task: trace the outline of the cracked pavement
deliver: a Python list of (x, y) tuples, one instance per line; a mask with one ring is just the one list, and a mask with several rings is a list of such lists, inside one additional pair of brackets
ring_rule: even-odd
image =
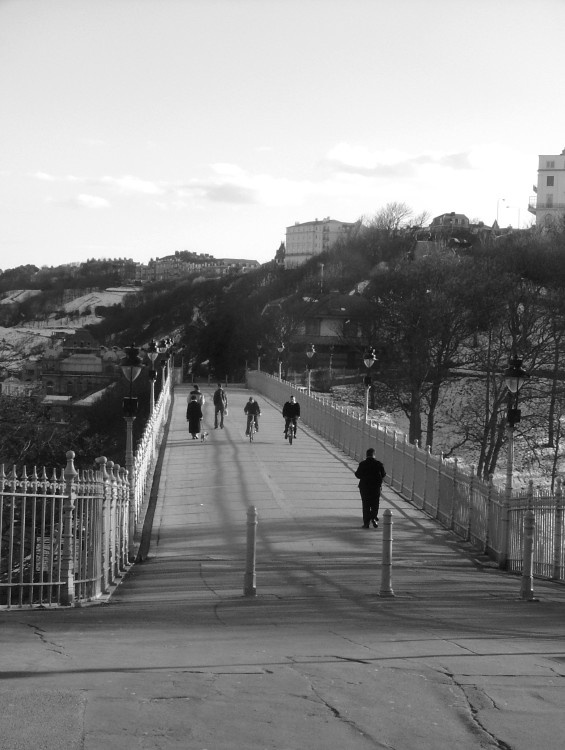
[[(108, 601), (83, 608), (0, 612), (0, 750), (165, 750), (176, 748), (188, 750), (295, 750), (388, 748), (394, 750), (561, 749), (565, 727), (564, 586), (535, 581), (536, 603), (519, 600), (520, 579), (480, 565), (469, 549), (387, 488), (380, 508), (393, 511), (393, 598), (379, 597), (382, 530), (361, 530), (360, 504), (351, 460), (304, 427), (292, 447), (283, 441), (280, 412), (258, 395), (263, 414), (256, 442), (244, 441), (243, 407), (249, 392), (230, 388), (230, 416), (223, 431), (210, 429), (211, 411), (204, 416), (211, 438), (205, 443), (188, 441), (184, 413), (186, 394), (178, 387), (165, 453), (148, 560), (133, 567)], [(257, 597), (243, 597), (246, 550), (246, 512), (249, 505), (257, 507)]]

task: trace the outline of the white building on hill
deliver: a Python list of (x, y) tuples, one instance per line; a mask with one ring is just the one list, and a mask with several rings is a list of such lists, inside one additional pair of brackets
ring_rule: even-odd
[(565, 149), (558, 155), (539, 155), (539, 161), (537, 186), (533, 185), (536, 195), (532, 196), (529, 201), (528, 210), (536, 216), (536, 227), (546, 227), (552, 225), (561, 217), (565, 216)]
[(313, 221), (301, 223), (297, 222), (292, 226), (286, 227), (286, 246), (284, 262), (285, 268), (294, 268), (301, 265), (313, 257), (332, 247), (339, 239), (347, 237), (354, 227), (358, 226), (358, 222), (348, 223), (332, 220), (328, 217), (321, 220), (316, 219)]

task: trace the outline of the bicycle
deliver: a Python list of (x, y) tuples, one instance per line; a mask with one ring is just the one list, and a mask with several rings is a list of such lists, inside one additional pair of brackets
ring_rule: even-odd
[(296, 421), (291, 418), (288, 422), (288, 424), (286, 427), (286, 437), (288, 440), (290, 445), (292, 445), (293, 440), (296, 436), (297, 426)]
[(253, 443), (254, 437), (254, 435), (257, 431), (255, 420), (256, 419), (252, 418), (249, 420), (248, 429), (249, 441)]

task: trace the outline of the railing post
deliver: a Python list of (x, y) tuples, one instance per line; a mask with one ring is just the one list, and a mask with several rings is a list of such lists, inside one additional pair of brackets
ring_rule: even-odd
[(417, 459), (417, 455), (419, 450), (419, 441), (416, 439), (412, 444), (412, 460), (413, 464), (412, 475), (412, 479), (410, 495), (410, 500), (415, 506), (415, 503), (416, 470)]
[(485, 523), (486, 527), (485, 530), (483, 553), (488, 554), (488, 549), (490, 542), (490, 528), (492, 513), (492, 495), (494, 483), (493, 473), (490, 473), (488, 481), (488, 486), (486, 502), (486, 514)]
[(563, 502), (562, 477), (557, 477), (557, 485), (555, 493), (555, 523), (554, 542), (552, 579), (560, 580), (560, 574), (562, 562), (563, 526)]
[(379, 593), (379, 597), (394, 597), (394, 594), (391, 583), (392, 567), (392, 510), (386, 509), (383, 514), (383, 538), (382, 555), (381, 578), (381, 587)]
[(508, 424), (507, 429), (508, 439), (507, 446), (506, 484), (501, 517), (501, 530), (499, 567), (503, 569), (507, 568), (508, 554), (509, 526), (509, 517), (513, 486), (514, 439), (514, 427)]
[(471, 467), (471, 474), (469, 482), (469, 489), (468, 512), (468, 518), (466, 532), (466, 541), (469, 542), (471, 538), (472, 523), (473, 517), (473, 496), (474, 490), (475, 472), (476, 470), (474, 464)]
[(126, 423), (126, 467), (129, 486), (128, 501), (128, 561), (133, 562), (135, 558), (135, 485), (136, 481), (133, 445), (133, 423), (136, 416), (124, 416)]
[(111, 582), (111, 529), (110, 518), (111, 494), (109, 498), (108, 485), (107, 458), (103, 456), (95, 459), (98, 469), (98, 478), (101, 486), (102, 494), (102, 504), (101, 521), (102, 525), (101, 534), (101, 585), (102, 593), (108, 593)]
[(403, 434), (402, 449), (402, 458), (401, 473), (400, 492), (401, 496), (404, 496), (405, 489), (404, 488), (405, 475), (406, 455), (406, 449), (408, 437), (406, 433)]
[(520, 594), (520, 598), (527, 601), (534, 601), (533, 582), (533, 550), (534, 540), (535, 518), (534, 512), (532, 507), (533, 493), (533, 481), (530, 479), (528, 491), (528, 506), (524, 516), (523, 525), (522, 576)]
[(397, 451), (397, 431), (393, 427), (393, 435), (391, 453), (390, 479), (391, 486), (398, 486), (398, 483), (395, 479), (395, 473), (397, 461), (394, 460), (397, 459), (396, 453)]
[(62, 582), (60, 600), (62, 604), (68, 606), (72, 605), (75, 597), (74, 572), (74, 554), (75, 550), (74, 537), (74, 516), (76, 493), (74, 482), (78, 474), (74, 466), (75, 453), (71, 451), (66, 452), (67, 463), (64, 471), (65, 493), (63, 501), (63, 527), (61, 561), (61, 578)]
[(120, 558), (120, 568), (121, 572), (127, 570), (130, 559), (129, 550), (130, 538), (129, 533), (131, 518), (130, 510), (131, 508), (131, 485), (127, 469), (116, 464), (115, 469), (117, 477), (117, 485), (120, 502), (121, 537)]
[(425, 452), (424, 477), (424, 483), (422, 503), (422, 509), (427, 511), (426, 506), (428, 499), (429, 465), (429, 461), (431, 453), (431, 447), (428, 445), (426, 445)]
[(246, 568), (244, 579), (244, 596), (256, 596), (256, 538), (257, 516), (257, 511), (255, 506), (249, 506), (247, 513), (247, 545)]

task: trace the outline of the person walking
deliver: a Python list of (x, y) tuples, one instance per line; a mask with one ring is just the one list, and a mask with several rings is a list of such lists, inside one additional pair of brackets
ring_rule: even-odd
[(200, 406), (203, 406), (205, 402), (205, 398), (202, 392), (201, 392), (198, 384), (194, 384), (192, 389), (189, 394), (187, 401), (190, 402), (194, 395)]
[(213, 395), (214, 413), (214, 429), (218, 429), (218, 415), (220, 415), (219, 426), (222, 430), (224, 427), (224, 417), (227, 412), (228, 401), (227, 396), (221, 384), (218, 382), (218, 387)]
[(244, 412), (247, 416), (247, 423), (245, 435), (247, 436), (249, 435), (250, 427), (252, 420), (254, 420), (255, 426), (255, 431), (258, 432), (259, 430), (259, 416), (261, 415), (261, 411), (258, 403), (253, 397), (249, 397), (249, 399), (244, 408)]
[(378, 526), (378, 515), (382, 482), (386, 474), (384, 466), (380, 461), (375, 458), (375, 448), (369, 448), (366, 452), (366, 456), (365, 460), (361, 461), (355, 473), (355, 477), (359, 479), (358, 487), (360, 492), (362, 502), (363, 524), (363, 528), (370, 529), (370, 522), (376, 529)]
[(288, 433), (289, 425), (293, 430), (293, 436), (296, 437), (297, 433), (297, 421), (300, 416), (300, 405), (296, 400), (296, 396), (291, 395), (288, 401), (283, 406), (282, 414), (285, 421), (284, 437), (288, 439)]
[(201, 423), (203, 416), (201, 404), (198, 401), (196, 395), (192, 395), (187, 407), (186, 416), (188, 423), (188, 428), (193, 440), (196, 439), (201, 430)]

